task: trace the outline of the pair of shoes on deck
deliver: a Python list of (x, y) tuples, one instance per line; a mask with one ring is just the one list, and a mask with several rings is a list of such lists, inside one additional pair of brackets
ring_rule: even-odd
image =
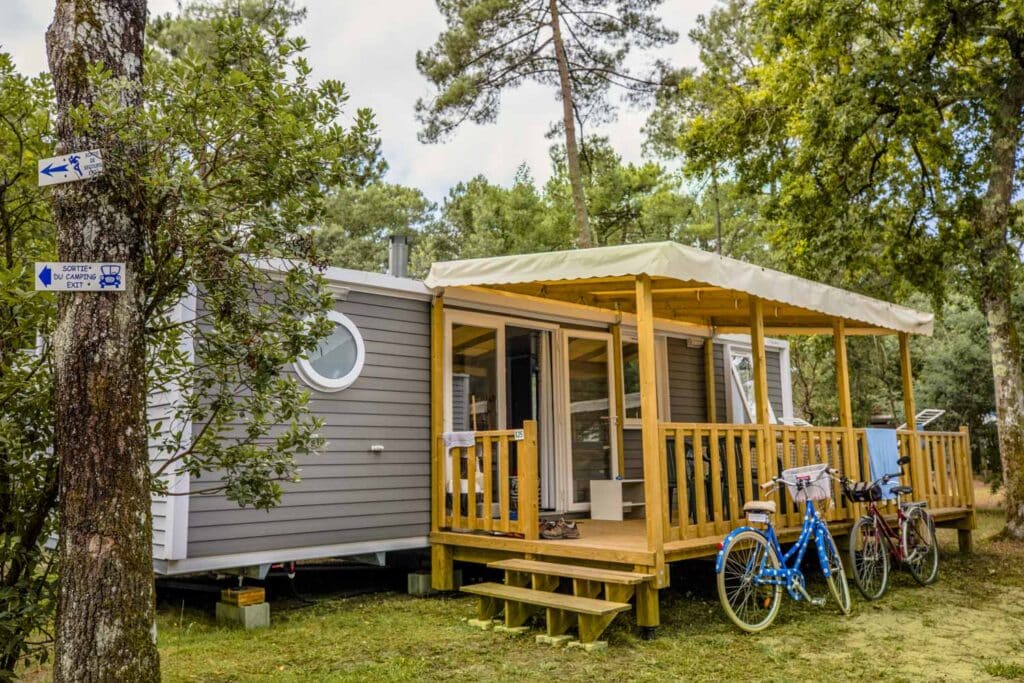
[(540, 524), (540, 536), (545, 539), (551, 540), (562, 539), (576, 539), (580, 537), (580, 532), (579, 527), (575, 521), (567, 521), (562, 517), (556, 523), (549, 520), (543, 520)]

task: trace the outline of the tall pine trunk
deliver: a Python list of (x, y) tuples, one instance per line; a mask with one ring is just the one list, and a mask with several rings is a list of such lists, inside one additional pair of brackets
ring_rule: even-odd
[(105, 119), (92, 120), (82, 131), (69, 114), (76, 105), (88, 109), (100, 93), (88, 77), (88, 65), (100, 63), (125, 85), (120, 98), (127, 108), (142, 108), (141, 84), (146, 0), (58, 0), (54, 20), (47, 33), (47, 51), (56, 94), (58, 153), (102, 149), (106, 169), (99, 178), (56, 186), (52, 191), (59, 258), (63, 261), (125, 261), (126, 292), (58, 293), (58, 319), (54, 338), (55, 370), (55, 453), (59, 461), (60, 561), (61, 571), (57, 614), (55, 676), (56, 681), (158, 681), (159, 663), (155, 640), (154, 588), (151, 560), (151, 521), (145, 411), (144, 295), (137, 280), (143, 266), (141, 204), (132, 173), (140, 161), (140, 144), (120, 142)]
[(555, 52), (559, 75), (563, 108), (563, 121), (565, 129), (568, 170), (575, 211), (575, 219), (577, 230), (577, 247), (588, 248), (592, 245), (585, 195), (582, 180), (576, 134), (572, 91), (567, 57), (562, 37), (557, 0), (549, 0), (549, 7)]
[(979, 280), (982, 308), (986, 318), (994, 381), (998, 436), (1006, 501), (1007, 533), (1016, 539), (1024, 540), (1024, 382), (1021, 349), (1011, 302), (1011, 294), (1015, 281), (1014, 270), (1018, 256), (1010, 249), (1009, 235), (1022, 107), (1024, 103), (1024, 72), (1019, 71), (1004, 90), (999, 109), (991, 114), (992, 136), (991, 164), (988, 175), (988, 187), (983, 200), (977, 229), (981, 247)]

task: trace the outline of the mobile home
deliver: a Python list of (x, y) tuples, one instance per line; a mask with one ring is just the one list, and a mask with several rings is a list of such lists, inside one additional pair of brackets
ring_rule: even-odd
[[(326, 420), (326, 452), (302, 463), (302, 482), (288, 486), (281, 506), (270, 512), (242, 510), (223, 498), (180, 496), (155, 502), (155, 567), (165, 573), (219, 570), (314, 558), (373, 554), (430, 546), (433, 587), (452, 590), (455, 562), (481, 563), (505, 570), (508, 593), (481, 600), (482, 617), (503, 610), (510, 625), (560, 592), (551, 631), (565, 631), (576, 608), (596, 598), (611, 602), (610, 616), (633, 603), (640, 627), (659, 624), (658, 591), (670, 584), (670, 563), (714, 554), (725, 534), (742, 523), (743, 504), (758, 498), (759, 485), (787, 466), (827, 462), (855, 480), (868, 476), (865, 434), (853, 422), (845, 339), (850, 335), (896, 335), (900, 343), (906, 415), (916, 415), (909, 359), (909, 335), (931, 333), (932, 315), (670, 242), (436, 263), (425, 281), (330, 268), (324, 273), (335, 293), (335, 334), (325, 351), (291, 369), (313, 394), (312, 408)], [(898, 433), (900, 451), (911, 457), (910, 477), (917, 496), (929, 503), (935, 523), (959, 529), (961, 543), (969, 547), (974, 518), (967, 432), (920, 432), (913, 423)], [(813, 426), (793, 415), (788, 336), (824, 334), (834, 338), (840, 425)], [(579, 538), (544, 538), (539, 531), (544, 518), (578, 519)], [(826, 515), (838, 535), (847, 530), (860, 511), (838, 498)], [(776, 498), (783, 538), (799, 529), (799, 510), (784, 498)], [(579, 613), (581, 637), (595, 639), (610, 619)], [(172, 485), (188, 492), (187, 479)]]

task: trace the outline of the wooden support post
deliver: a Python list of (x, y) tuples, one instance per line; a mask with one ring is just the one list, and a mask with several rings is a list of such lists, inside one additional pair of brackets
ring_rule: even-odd
[(916, 413), (909, 339), (909, 333), (899, 333), (899, 339), (901, 371), (903, 394), (904, 410), (907, 429), (913, 433), (907, 441), (909, 445), (910, 469), (910, 485), (914, 488), (915, 496), (922, 498), (927, 495), (926, 484), (929, 475), (921, 453), (920, 440), (917, 436)]
[(512, 600), (506, 600), (504, 609), (505, 617), (505, 628), (514, 629), (523, 626), (530, 617), (542, 608)]
[[(431, 359), (430, 363), (431, 391), (430, 413), (431, 417), (431, 436), (432, 452), (431, 456), (432, 496), (432, 530), (437, 531), (444, 526), (445, 510), (445, 468), (444, 464), (445, 450), (442, 442), (443, 424), (444, 326), (444, 314), (443, 297), (439, 295), (433, 299), (431, 314)], [(453, 493), (457, 493), (453, 487)]]
[[(518, 501), (520, 528), (526, 540), (536, 540), (539, 536), (539, 506), (538, 499), (539, 491), (537, 422), (533, 420), (526, 420), (523, 426), (524, 440), (518, 444), (516, 448), (522, 448), (522, 456), (519, 461), (519, 484)], [(488, 516), (491, 511), (485, 511)]]
[(573, 578), (573, 594), (578, 597), (582, 597), (596, 599), (603, 588), (602, 582), (579, 578)]
[(704, 364), (705, 380), (706, 402), (706, 414), (708, 423), (716, 423), (718, 415), (717, 412), (716, 377), (714, 359), (714, 343), (712, 339), (706, 339), (704, 343)]
[(624, 436), (625, 407), (624, 398), (625, 393), (624, 386), (624, 365), (622, 349), (621, 323), (616, 323), (611, 326), (613, 350), (613, 385), (615, 408), (614, 438), (617, 446), (618, 471), (619, 475), (625, 477)]
[[(758, 446), (759, 470), (762, 484), (775, 469), (776, 439), (771, 423), (767, 381), (767, 368), (763, 316), (763, 301), (756, 297), (750, 297), (750, 330), (753, 367), (756, 411), (755, 422), (760, 426), (763, 436)], [(723, 363), (730, 363), (729, 359), (723, 359)]]
[(967, 489), (964, 495), (968, 504), (972, 509), (972, 519), (974, 518), (975, 498), (974, 484), (972, 462), (970, 443), (969, 428), (966, 426), (962, 426), (958, 429), (963, 435), (963, 446), (965, 462), (967, 485)]
[[(835, 319), (833, 326), (833, 335), (835, 354), (837, 390), (840, 426), (844, 428), (842, 443), (843, 447), (843, 464), (844, 474), (852, 479), (859, 479), (863, 477), (858, 466), (859, 461), (857, 446), (853, 429), (852, 403), (851, 396), (846, 338), (845, 321), (841, 319)], [(859, 517), (864, 507), (860, 504), (852, 504), (853, 519)]]
[(656, 377), (656, 358), (651, 280), (648, 275), (639, 275), (635, 284), (637, 329), (638, 339), (645, 502), (645, 515), (648, 550), (655, 553), (656, 581), (659, 587), (667, 586), (669, 577), (664, 558), (664, 544), (667, 531), (663, 523), (664, 506), (667, 499), (667, 467), (661, 456), (658, 416), (658, 395)]
[(654, 628), (660, 625), (659, 602), (659, 591), (650, 580), (636, 585), (636, 617), (637, 625), (644, 628)]
[(958, 544), (959, 552), (963, 554), (969, 554), (973, 553), (973, 531), (970, 529), (957, 529), (958, 539)]
[(616, 615), (613, 613), (599, 616), (583, 614), (580, 614), (578, 618), (579, 623), (578, 628), (581, 643), (586, 644), (596, 642)]
[(450, 591), (455, 589), (454, 580), (454, 565), (453, 552), (450, 546), (438, 544), (431, 545), (431, 556), (432, 564), (431, 581), (433, 589), (441, 591)]
[(478, 620), (481, 622), (489, 622), (497, 616), (503, 607), (503, 602), (491, 597), (479, 595), (478, 614)]
[(763, 301), (756, 297), (750, 297), (750, 330), (753, 366), (756, 412), (756, 422), (761, 425), (770, 426), (770, 413), (767, 382), (767, 374), (765, 344), (763, 316)]
[(552, 608), (546, 608), (546, 634), (550, 637), (560, 636), (565, 634), (576, 622), (576, 614), (568, 611)]

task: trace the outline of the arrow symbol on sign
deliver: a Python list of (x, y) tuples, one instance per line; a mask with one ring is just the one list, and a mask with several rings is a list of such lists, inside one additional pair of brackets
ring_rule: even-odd
[(40, 272), (38, 277), (43, 284), (48, 287), (51, 285), (52, 279), (52, 272), (49, 266), (45, 266)]
[(47, 165), (47, 167), (40, 172), (50, 177), (55, 173), (65, 173), (68, 171), (68, 167), (66, 163), (59, 166), (54, 166), (52, 163)]

